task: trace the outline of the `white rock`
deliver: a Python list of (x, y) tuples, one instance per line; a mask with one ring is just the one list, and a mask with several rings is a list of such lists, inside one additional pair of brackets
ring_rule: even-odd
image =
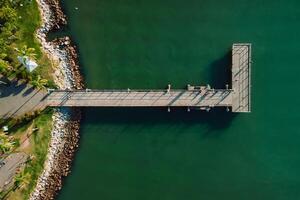
[[(40, 41), (44, 50), (52, 60), (58, 63), (58, 67), (55, 71), (53, 75), (55, 83), (62, 89), (72, 88), (75, 82), (68, 61), (69, 57), (66, 51), (58, 48), (59, 46), (52, 43), (46, 41), (46, 35), (49, 31), (52, 25), (50, 24), (53, 22), (52, 17), (52, 12), (47, 4), (44, 0), (37, 0), (40, 10), (42, 16), (43, 22), (42, 26), (37, 30), (37, 37)], [(53, 116), (53, 129), (51, 133), (51, 139), (48, 151), (47, 158), (45, 162), (45, 166), (43, 171), (37, 182), (36, 187), (30, 196), (30, 200), (39, 199), (40, 194), (47, 189), (48, 183), (48, 178), (53, 168), (54, 167), (58, 166), (57, 159), (60, 152), (65, 143), (64, 137), (68, 133), (64, 129), (69, 120), (70, 115), (68, 110), (57, 110)], [(69, 40), (68, 37), (64, 44), (69, 44)]]

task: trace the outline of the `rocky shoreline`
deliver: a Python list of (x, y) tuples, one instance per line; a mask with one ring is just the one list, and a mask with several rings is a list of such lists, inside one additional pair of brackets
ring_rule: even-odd
[[(41, 200), (53, 199), (62, 186), (62, 181), (63, 177), (68, 175), (74, 154), (78, 146), (79, 136), (79, 131), (81, 115), (80, 109), (68, 108), (70, 109), (57, 109), (53, 116), (53, 128), (51, 134), (51, 139), (46, 160), (44, 165), (44, 169), (37, 182), (37, 184), (30, 196), (30, 200)], [(42, 26), (37, 31), (37, 37), (41, 43), (44, 51), (57, 66), (53, 75), (54, 80), (60, 89), (84, 89), (84, 82), (79, 69), (76, 47), (72, 43), (69, 37), (59, 38), (49, 42), (46, 39), (47, 34), (51, 31), (59, 29), (67, 23), (66, 18), (61, 9), (59, 0), (37, 0), (41, 14), (42, 20)]]

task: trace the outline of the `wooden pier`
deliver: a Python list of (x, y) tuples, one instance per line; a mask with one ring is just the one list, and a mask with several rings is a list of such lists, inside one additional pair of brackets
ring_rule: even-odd
[(232, 96), (232, 112), (250, 112), (251, 110), (251, 54), (251, 44), (234, 44), (232, 48), (232, 87), (233, 91)]
[(230, 107), (232, 102), (232, 91), (223, 89), (215, 90), (204, 87), (200, 90), (147, 90), (135, 90), (131, 91), (125, 90), (112, 90), (104, 91), (100, 90), (76, 91), (55, 91), (50, 94), (47, 99), (47, 105), (51, 106), (92, 107), (192, 107), (203, 107), (207, 108), (216, 107)]
[(170, 84), (166, 90), (93, 90), (88, 89), (84, 90), (51, 90), (45, 100), (46, 106), (59, 107), (168, 107), (168, 111), (172, 107), (187, 107), (188, 109), (193, 108), (197, 108), (209, 111), (212, 107), (225, 107), (233, 112), (251, 112), (251, 103), (250, 99), (251, 95), (251, 44), (233, 44), (232, 49), (232, 88), (220, 89), (214, 89), (209, 86), (194, 86), (188, 85), (186, 90), (172, 90)]

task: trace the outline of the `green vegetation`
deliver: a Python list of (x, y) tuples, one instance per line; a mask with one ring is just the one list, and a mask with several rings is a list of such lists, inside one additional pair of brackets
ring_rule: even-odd
[(30, 113), (24, 115), (24, 116), (18, 118), (14, 118), (6, 119), (7, 120), (1, 119), (0, 122), (0, 127), (2, 127), (7, 126), (9, 131), (8, 133), (4, 133), (0, 131), (0, 156), (6, 155), (12, 152), (15, 148), (19, 147), (19, 142), (20, 144), (17, 132), (23, 133), (27, 130), (29, 125), (33, 119), (37, 117), (40, 113), (39, 112), (35, 112), (35, 113), (28, 114)]
[(15, 188), (19, 188), (23, 186), (21, 185), (25, 185), (29, 183), (30, 174), (25, 172), (25, 170), (23, 170), (23, 171), (17, 174), (14, 178), (14, 186)]
[(40, 75), (38, 75), (35, 79), (30, 82), (31, 85), (36, 88), (41, 89), (43, 89), (47, 86), (47, 82), (48, 83), (46, 79), (42, 79)]
[(1, 135), (0, 133), (0, 155), (6, 154), (10, 152), (15, 146), (16, 148), (16, 143), (13, 138), (10, 137), (2, 133)]
[[(49, 143), (51, 137), (52, 123), (52, 119), (53, 109), (47, 109), (40, 114), (36, 113), (35, 115), (27, 115), (21, 118), (17, 119), (9, 119), (2, 123), (10, 127), (9, 135), (15, 139), (23, 142), (16, 147), (18, 148), (13, 149), (13, 152), (26, 152), (30, 157), (24, 169), (15, 176), (14, 181), (14, 186), (8, 191), (2, 193), (2, 195), (6, 195), (9, 199), (14, 199), (19, 200), (28, 199), (31, 192), (34, 188), (36, 184), (38, 178), (43, 169), (43, 167), (47, 154)], [(0, 192), (0, 199), (2, 197)]]
[[(47, 80), (47, 86), (54, 86), (51, 75), (53, 72), (53, 62), (43, 53), (39, 43), (35, 36), (36, 29), (41, 25), (41, 19), (37, 3), (32, 0), (2, 0), (0, 3), (0, 73), (9, 77), (14, 78), (23, 79), (27, 81), (34, 81), (38, 79), (38, 75)], [(26, 56), (37, 62), (38, 68), (30, 73), (26, 69), (17, 59), (18, 56)]]
[[(0, 0), (0, 73), (10, 79), (21, 79), (31, 84), (35, 87), (41, 89), (48, 87), (55, 87), (52, 77), (54, 67), (53, 62), (49, 58), (42, 50), (41, 46), (35, 35), (36, 30), (41, 24), (41, 18), (36, 0)], [(24, 152), (31, 156), (23, 169), (14, 178), (14, 186), (8, 191), (0, 192), (0, 199), (4, 198), (13, 199), (28, 199), (30, 193), (34, 188), (38, 178), (43, 169), (43, 167), (46, 157), (51, 134), (53, 109), (47, 109), (41, 113), (37, 112), (24, 115), (23, 117), (10, 119), (0, 119), (0, 127), (7, 126), (9, 130), (7, 134), (0, 131), (0, 156), (5, 156), (13, 152)], [(24, 57), (25, 56), (36, 62), (38, 66), (32, 73), (28, 72), (18, 59), (18, 56)]]
[(52, 117), (53, 111), (51, 110), (47, 110), (49, 111), (44, 112), (44, 114), (39, 116), (33, 123), (33, 127), (38, 127), (38, 129), (34, 129), (32, 133), (32, 135), (30, 139), (30, 144), (31, 142), (32, 146), (30, 150), (32, 156), (30, 157), (32, 158), (28, 163), (24, 170), (24, 173), (29, 175), (26, 180), (28, 184), (24, 183), (22, 183), (26, 185), (16, 192), (23, 196), (24, 197), (20, 199), (26, 199), (29, 197), (30, 193), (34, 188), (36, 184), (38, 178), (43, 169), (44, 163), (46, 159), (48, 147), (51, 135), (52, 125)]
[(25, 44), (22, 48), (22, 49), (19, 50), (18, 48), (15, 49), (19, 54), (20, 55), (24, 57), (25, 57), (25, 56), (30, 58), (32, 59), (36, 59), (35, 49), (33, 48), (28, 48)]

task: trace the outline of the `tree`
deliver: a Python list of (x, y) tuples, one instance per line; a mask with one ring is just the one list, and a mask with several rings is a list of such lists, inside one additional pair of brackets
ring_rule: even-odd
[(23, 171), (16, 175), (14, 179), (14, 184), (16, 188), (20, 187), (21, 185), (25, 184), (25, 185), (29, 183), (30, 175), (29, 173), (25, 173), (24, 169)]
[(9, 44), (10, 45), (11, 43), (11, 36), (13, 36), (17, 29), (17, 13), (15, 9), (6, 4), (7, 5), (0, 6), (0, 51), (2, 52), (6, 50)]
[(0, 7), (0, 18), (1, 22), (6, 22), (13, 23), (15, 24), (17, 20), (17, 13), (15, 9), (7, 5), (6, 6)]
[(38, 75), (29, 83), (34, 87), (40, 89), (45, 89), (48, 82), (48, 80), (44, 79), (42, 79), (40, 75)]
[(9, 137), (3, 134), (1, 134), (0, 137), (0, 151), (2, 154), (5, 153), (9, 152), (14, 146), (15, 143), (8, 138)]
[(24, 58), (25, 57), (31, 58), (32, 59), (36, 59), (36, 55), (35, 50), (34, 48), (28, 48), (27, 45), (24, 45), (21, 49), (15, 48), (15, 49), (20, 55), (21, 56)]
[(5, 74), (9, 71), (10, 67), (7, 61), (3, 60), (0, 58), (0, 73), (1, 73)]

